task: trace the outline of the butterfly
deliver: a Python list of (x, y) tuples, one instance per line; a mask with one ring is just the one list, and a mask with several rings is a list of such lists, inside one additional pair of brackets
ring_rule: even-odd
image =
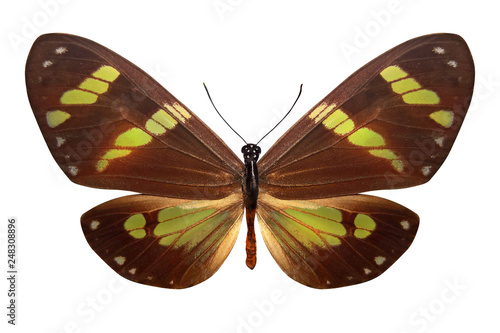
[(88, 211), (80, 218), (83, 232), (92, 249), (118, 274), (137, 283), (167, 288), (186, 288), (203, 282), (217, 271), (234, 246), (245, 210), (247, 228), (246, 265), (252, 270), (256, 264), (256, 241), (254, 223), (256, 215), (266, 246), (282, 270), (297, 282), (313, 288), (334, 288), (365, 282), (382, 274), (408, 249), (416, 234), (419, 222), (417, 214), (393, 201), (359, 193), (368, 191), (409, 187), (425, 183), (436, 173), (451, 149), (471, 100), (474, 81), (474, 63), (466, 43), (460, 36), (452, 34), (433, 34), (412, 39), (384, 53), (354, 73), (303, 116), (259, 159), (262, 150), (255, 144), (246, 144), (242, 149), (243, 161), (189, 109), (142, 70), (112, 51), (88, 39), (67, 34), (46, 34), (36, 39), (27, 59), (26, 80), (29, 101), (48, 148), (65, 174), (75, 183), (96, 188), (126, 190), (141, 193), (111, 200)]

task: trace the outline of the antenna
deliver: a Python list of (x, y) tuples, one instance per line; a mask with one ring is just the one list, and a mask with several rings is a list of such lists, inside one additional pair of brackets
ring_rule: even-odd
[(218, 114), (222, 119), (228, 126), (231, 130), (243, 140), (245, 144), (249, 144), (242, 138), (242, 136), (237, 133), (229, 124), (220, 113), (215, 106), (214, 102), (213, 102), (208, 90), (204, 82), (203, 85), (206, 91), (210, 101), (212, 104), (214, 108)]
[[(302, 91), (302, 88), (303, 84), (301, 84), (300, 87), (299, 93), (291, 108), (290, 109), (280, 121), (267, 133), (255, 144), (257, 145), (268, 135), (285, 119), (292, 110), (301, 95)], [(243, 140), (245, 144), (249, 144), (242, 138), (242, 136), (237, 133), (229, 124), (220, 113), (215, 106), (215, 105), (212, 99), (208, 90), (208, 89), (204, 82), (203, 85), (206, 91), (210, 101), (218, 114), (231, 130)]]
[(292, 110), (295, 105), (297, 102), (302, 92), (302, 88), (303, 84), (301, 84), (300, 87), (299, 93), (295, 101), (290, 109), (280, 121), (266, 134), (255, 144), (257, 145), (269, 134), (285, 119)]

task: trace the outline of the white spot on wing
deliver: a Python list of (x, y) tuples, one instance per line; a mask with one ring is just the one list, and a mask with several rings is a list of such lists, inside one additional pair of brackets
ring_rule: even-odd
[(173, 285), (174, 281), (172, 280), (168, 283), (171, 285)]
[(372, 272), (370, 269), (366, 268), (364, 268), (364, 273), (368, 275), (369, 274)]
[(439, 47), (434, 47), (433, 50), (434, 53), (439, 54), (443, 54), (445, 53), (445, 49), (441, 47), (437, 46)]
[(410, 226), (408, 221), (406, 220), (404, 220), (400, 222), (401, 225), (404, 230), (408, 230)]
[(451, 60), (447, 62), (448, 65), (454, 68), (456, 68), (458, 65), (456, 61), (452, 60)]
[(329, 280), (327, 280), (326, 283), (328, 285), (330, 285), (331, 284)]
[(69, 172), (72, 176), (76, 176), (77, 175), (79, 170), (78, 167), (74, 166), (70, 166), (69, 168)]
[(42, 66), (45, 68), (49, 67), (49, 66), (53, 65), (53, 62), (49, 60), (47, 60), (43, 62)]
[(440, 136), (442, 137), (435, 138), (434, 140), (438, 146), (443, 147), (444, 141), (444, 136)]
[(96, 220), (95, 220), (91, 222), (90, 227), (92, 230), (96, 230), (100, 224), (100, 222)]
[(114, 258), (115, 262), (119, 265), (123, 265), (125, 262), (126, 258), (122, 256), (118, 256)]
[(422, 173), (424, 176), (428, 176), (429, 175), (431, 170), (431, 166), (425, 166), (421, 168)]
[(64, 144), (65, 140), (64, 138), (60, 137), (56, 137), (56, 141), (57, 147), (63, 146), (61, 145)]
[(65, 54), (63, 53), (67, 52), (67, 48), (63, 46), (61, 46), (55, 49), (55, 51), (56, 54)]
[(381, 265), (385, 262), (386, 258), (382, 256), (378, 256), (374, 258), (374, 260), (377, 265)]
[(136, 273), (136, 268), (133, 268), (129, 270), (129, 273), (133, 275)]
[(147, 279), (151, 281), (153, 278), (152, 276), (148, 276)]

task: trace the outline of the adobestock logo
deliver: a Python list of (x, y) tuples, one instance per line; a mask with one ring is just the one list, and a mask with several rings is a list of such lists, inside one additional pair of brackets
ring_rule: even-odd
[(266, 319), (272, 316), (275, 311), (276, 305), (282, 304), (287, 300), (282, 290), (276, 289), (273, 289), (268, 299), (266, 299), (259, 301), (255, 300), (253, 303), (255, 307), (255, 310), (250, 312), (246, 317), (238, 316), (238, 325), (236, 331), (238, 333), (253, 333), (255, 329), (263, 325)]
[(293, 295), (299, 288), (299, 284), (287, 276), (283, 274), (282, 279), (283, 285), (279, 288), (273, 289), (266, 298), (259, 300), (254, 300), (252, 310), (243, 315), (237, 316), (236, 333), (251, 333), (258, 332), (265, 323), (271, 321), (273, 316), (279, 316), (280, 310), (283, 310), (283, 305), (291, 299)]
[(47, 26), (49, 24), (50, 20), (57, 16), (60, 10), (61, 6), (70, 2), (70, 0), (40, 0), (38, 3), (39, 9), (35, 11), (32, 15), (21, 17), (21, 25), (19, 31), (15, 32), (8, 32), (7, 37), (16, 54), (20, 51), (22, 47), (31, 45), (31, 41), (40, 34), (40, 30)]
[(448, 279), (444, 280), (444, 286), (437, 295), (425, 304), (419, 306), (418, 309), (411, 314), (408, 320), (411, 328), (407, 330), (400, 331), (400, 333), (408, 333), (415, 332), (422, 333), (426, 331), (432, 323), (434, 323), (447, 312), (453, 303), (455, 303), (462, 294), (468, 287), (459, 282), (457, 278), (456, 278), (452, 280)]
[(212, 4), (212, 5), (220, 20), (225, 20), (227, 14), (232, 12), (239, 6), (240, 6), (243, 1), (244, 0), (215, 0)]
[(476, 74), (476, 78), (473, 96), (469, 109), (469, 112), (477, 112), (474, 110), (478, 109), (482, 102), (484, 102), (494, 96), (497, 96), (497, 91), (500, 86), (500, 81), (496, 80), (490, 72), (485, 76), (480, 74)]
[(348, 63), (352, 61), (353, 56), (361, 53), (361, 50), (369, 46), (373, 39), (379, 35), (383, 29), (388, 27), (392, 21), (394, 16), (401, 13), (404, 10), (400, 0), (392, 0), (387, 3), (386, 9), (374, 10), (370, 12), (371, 19), (361, 27), (358, 26), (354, 27), (354, 35), (351, 42), (341, 42), (339, 46), (341, 51)]
[(74, 313), (77, 315), (65, 322), (62, 327), (55, 332), (62, 333), (81, 333), (89, 331), (86, 328), (100, 316), (106, 310), (116, 304), (116, 300), (130, 284), (129, 281), (120, 277), (112, 277), (105, 285), (105, 286), (93, 293), (77, 304)]

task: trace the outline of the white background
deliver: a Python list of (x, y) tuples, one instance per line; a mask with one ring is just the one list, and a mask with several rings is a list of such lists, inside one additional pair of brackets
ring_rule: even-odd
[[(1, 45), (1, 190), (0, 267), (6, 272), (6, 217), (17, 216), (19, 225), (18, 327), (6, 324), (7, 285), (4, 277), (0, 285), (1, 330), (11, 332), (274, 332), (490, 332), (498, 330), (500, 288), (498, 283), (500, 222), (498, 211), (498, 142), (500, 72), (498, 64), (500, 52), (498, 8), (492, 8), (494, 1), (429, 1), (425, 0), (329, 1), (202, 0), (192, 1), (85, 1), (28, 0), (3, 2), (1, 10)], [(292, 281), (277, 267), (258, 233), (258, 266), (251, 272), (245, 265), (243, 229), (234, 249), (220, 270), (208, 281), (187, 290), (167, 290), (128, 282), (112, 271), (88, 246), (80, 229), (79, 215), (96, 205), (127, 193), (81, 187), (69, 181), (53, 160), (39, 130), (26, 97), (24, 67), (29, 48), (39, 34), (62, 31), (83, 36), (103, 44), (147, 71), (200, 117), (238, 154), (242, 143), (213, 111), (201, 83), (206, 82), (220, 111), (247, 141), (254, 141), (275, 124), (296, 98), (300, 83), (304, 83), (304, 92), (291, 116), (262, 144), (263, 152), (303, 114), (354, 71), (383, 52), (411, 38), (435, 32), (456, 32), (466, 39), (476, 62), (476, 97), (453, 148), (443, 167), (428, 184), (408, 189), (376, 192), (409, 208), (420, 214), (421, 224), (415, 242), (404, 256), (380, 277), (368, 283), (340, 289), (314, 290)], [(340, 47), (350, 44), (357, 52), (347, 57)], [(370, 36), (360, 41), (360, 31), (366, 31)]]

